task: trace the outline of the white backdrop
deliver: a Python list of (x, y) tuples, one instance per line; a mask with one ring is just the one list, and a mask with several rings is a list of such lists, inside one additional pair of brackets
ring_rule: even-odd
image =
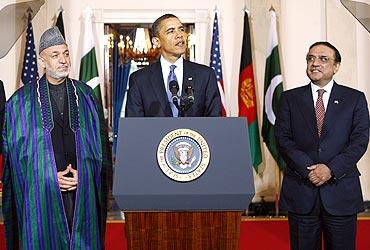
[[(36, 48), (38, 48), (38, 40), (42, 32), (51, 26), (61, 4), (65, 10), (64, 17), (64, 25), (67, 39), (71, 52), (73, 68), (70, 76), (78, 78), (80, 51), (80, 36), (82, 25), (82, 11), (88, 4), (94, 11), (94, 26), (97, 38), (97, 53), (101, 83), (103, 83), (103, 23), (107, 21), (116, 22), (133, 20), (151, 22), (158, 16), (167, 12), (172, 12), (176, 14), (184, 21), (193, 21), (198, 24), (196, 29), (198, 42), (197, 58), (199, 62), (208, 64), (211, 41), (211, 32), (213, 21), (213, 11), (217, 5), (219, 13), (221, 53), (224, 79), (226, 87), (226, 98), (231, 116), (237, 116), (238, 112), (237, 101), (237, 91), (242, 39), (243, 11), (245, 5), (251, 12), (251, 24), (253, 59), (257, 95), (258, 117), (260, 128), (262, 124), (262, 114), (264, 73), (269, 21), (269, 10), (272, 4), (277, 13), (280, 53), (284, 82), (284, 88), (288, 89), (308, 83), (308, 79), (305, 74), (305, 58), (309, 45), (316, 41), (327, 39), (337, 47), (341, 53), (343, 58), (340, 70), (335, 79), (339, 82), (365, 92), (368, 100), (370, 100), (370, 76), (369, 72), (370, 58), (370, 35), (366, 31), (341, 4), (339, 0), (231, 0), (163, 0), (159, 1), (145, 0), (138, 1), (124, 0), (82, 0), (78, 1), (66, 0), (48, 0), (34, 19), (33, 23)], [(0, 78), (4, 81), (8, 98), (19, 86), (19, 78), (24, 48), (23, 45), (25, 37), (23, 35), (5, 58), (0, 59)], [(263, 144), (263, 162), (260, 167), (259, 173), (255, 175), (256, 196), (255, 200), (262, 196), (267, 200), (273, 200), (275, 196), (277, 173), (275, 164), (267, 150)], [(361, 180), (365, 200), (370, 200), (370, 170), (369, 165), (370, 155), (369, 150), (360, 162)], [(16, 1), (0, 0), (0, 8)]]

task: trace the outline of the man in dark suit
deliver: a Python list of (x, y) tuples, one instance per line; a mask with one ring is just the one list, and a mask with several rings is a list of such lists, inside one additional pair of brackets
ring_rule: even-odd
[[(152, 26), (152, 41), (155, 46), (160, 48), (161, 56), (159, 61), (134, 73), (130, 77), (126, 108), (126, 117), (163, 117), (194, 116), (198, 117), (205, 116), (221, 116), (221, 100), (214, 72), (210, 67), (187, 61), (182, 56), (186, 50), (186, 34), (183, 25), (177, 17), (171, 14), (165, 14), (157, 19)], [(170, 83), (174, 80), (177, 85), (175, 92), (178, 96), (183, 96), (184, 107), (181, 111), (181, 102), (179, 102), (180, 112), (173, 102)], [(189, 88), (193, 90), (193, 94), (188, 92)], [(189, 96), (194, 96), (193, 100), (188, 99)]]
[(355, 249), (357, 213), (364, 209), (359, 177), (360, 173), (356, 165), (367, 149), (369, 138), (369, 115), (367, 103), (365, 96), (362, 92), (337, 84), (333, 79), (334, 74), (338, 71), (341, 61), (340, 53), (333, 45), (327, 42), (319, 42), (312, 44), (306, 57), (307, 63), (306, 72), (311, 81), (308, 85), (290, 90), (283, 93), (280, 100), (280, 106), (275, 125), (275, 134), (280, 152), (287, 164), (282, 186), (280, 201), (281, 209), (288, 211), (291, 249), (321, 249), (321, 236), (323, 232), (325, 250), (348, 250)]

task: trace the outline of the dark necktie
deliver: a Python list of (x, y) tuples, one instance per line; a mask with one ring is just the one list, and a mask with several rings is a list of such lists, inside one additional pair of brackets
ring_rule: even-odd
[(325, 91), (324, 89), (320, 89), (316, 91), (318, 92), (318, 98), (316, 104), (315, 109), (317, 124), (318, 134), (320, 138), (322, 131), (322, 130), (325, 114), (325, 109), (323, 101), (323, 95)]
[(170, 72), (169, 72), (167, 84), (168, 84), (168, 90), (167, 92), (168, 98), (170, 105), (172, 111), (173, 117), (178, 117), (178, 110), (175, 106), (172, 101), (172, 95), (170, 90), (170, 86), (169, 86), (171, 81), (176, 81), (177, 83), (177, 78), (175, 73), (174, 71), (176, 67), (176, 65), (171, 65), (170, 68)]

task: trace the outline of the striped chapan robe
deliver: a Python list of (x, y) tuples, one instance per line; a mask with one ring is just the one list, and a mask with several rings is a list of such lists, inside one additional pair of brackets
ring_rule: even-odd
[(44, 75), (36, 84), (28, 84), (17, 91), (9, 100), (6, 105), (3, 135), (3, 155), (4, 159), (3, 172), (3, 211), (7, 249), (72, 249), (102, 249), (105, 230), (106, 210), (107, 178), (111, 169), (111, 163), (108, 154), (107, 136), (101, 108), (95, 101), (95, 95), (91, 88), (79, 81), (67, 79), (66, 86), (69, 105), (69, 120), (70, 128), (75, 134), (78, 181), (76, 193), (75, 207), (72, 232), (68, 231), (68, 225), (63, 206), (62, 197), (58, 182), (51, 135), (54, 124), (48, 84)]

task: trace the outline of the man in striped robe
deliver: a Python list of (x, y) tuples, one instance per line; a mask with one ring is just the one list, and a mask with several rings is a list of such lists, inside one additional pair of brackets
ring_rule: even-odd
[(54, 27), (44, 32), (40, 40), (39, 63), (45, 70), (45, 75), (35, 84), (25, 85), (10, 98), (5, 107), (5, 118), (3, 134), (3, 211), (7, 249), (78, 249), (104, 249), (104, 240), (106, 213), (106, 200), (108, 188), (108, 176), (111, 176), (111, 160), (108, 156), (109, 148), (107, 144), (106, 130), (101, 108), (96, 102), (93, 90), (84, 83), (68, 78), (70, 63), (68, 47), (58, 28)]

